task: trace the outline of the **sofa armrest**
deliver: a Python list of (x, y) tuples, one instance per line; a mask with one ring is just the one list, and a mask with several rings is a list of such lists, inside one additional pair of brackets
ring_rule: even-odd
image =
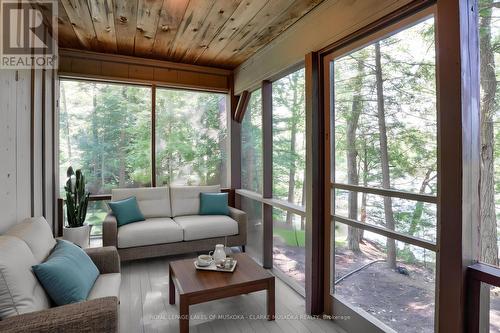
[(245, 239), (245, 243), (246, 243), (247, 223), (247, 215), (245, 212), (232, 207), (229, 207), (229, 216), (233, 219), (238, 223), (238, 227), (239, 233)]
[(86, 254), (87, 253), (99, 270), (100, 274), (115, 273), (120, 273), (120, 260), (119, 255), (117, 249), (113, 246), (105, 246), (107, 247), (91, 248), (85, 249)]
[(117, 231), (118, 233), (117, 227), (118, 229), (117, 221), (116, 217), (111, 213), (108, 213), (106, 217), (103, 222), (103, 227), (102, 234), (103, 232), (102, 238), (103, 236), (103, 246), (112, 246), (117, 247)]
[(49, 309), (27, 313), (7, 318), (7, 319), (0, 321), (0, 332), (7, 333), (35, 332), (42, 333), (57, 332), (74, 333), (78, 332), (101, 333), (113, 333), (118, 331), (118, 299), (115, 297), (106, 297), (93, 300), (61, 306), (55, 307)]

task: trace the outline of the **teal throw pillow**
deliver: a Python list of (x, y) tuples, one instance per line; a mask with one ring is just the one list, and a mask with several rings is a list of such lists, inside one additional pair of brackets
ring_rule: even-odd
[(108, 204), (113, 213), (117, 219), (118, 227), (122, 226), (126, 224), (145, 220), (144, 216), (140, 210), (135, 196), (129, 198), (118, 201), (110, 202)]
[(229, 215), (228, 197), (228, 193), (200, 193), (200, 210), (199, 215)]
[(58, 305), (62, 305), (85, 301), (95, 282), (99, 275), (99, 270), (88, 255), (79, 247), (70, 242), (63, 240), (58, 240), (56, 245), (46, 261), (40, 264), (32, 266), (33, 271), (49, 296)]

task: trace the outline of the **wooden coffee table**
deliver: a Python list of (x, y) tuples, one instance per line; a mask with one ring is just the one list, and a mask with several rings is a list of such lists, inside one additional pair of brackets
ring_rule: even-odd
[(234, 257), (238, 262), (234, 273), (196, 270), (193, 263), (196, 259), (189, 259), (170, 262), (169, 267), (169, 304), (175, 304), (175, 288), (177, 288), (180, 298), (179, 310), (180, 314), (179, 320), (180, 332), (184, 333), (189, 331), (189, 306), (195, 304), (258, 291), (263, 290), (267, 290), (267, 320), (274, 320), (275, 316), (275, 281), (274, 276), (260, 266), (246, 254), (235, 254)]

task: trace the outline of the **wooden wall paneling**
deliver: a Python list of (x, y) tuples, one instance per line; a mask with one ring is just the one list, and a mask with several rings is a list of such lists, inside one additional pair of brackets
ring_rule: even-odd
[(100, 67), (100, 75), (111, 77), (124, 78), (124, 79), (129, 77), (129, 66), (125, 64), (113, 62), (103, 62), (101, 66)]
[(42, 70), (38, 69), (33, 71), (34, 75), (34, 96), (32, 101), (33, 109), (32, 121), (35, 121), (30, 125), (33, 126), (32, 157), (33, 174), (32, 183), (34, 201), (33, 205), (34, 207), (33, 216), (43, 216), (43, 135), (43, 115), (42, 117), (43, 109), (43, 75)]
[(252, 41), (255, 36), (255, 27), (265, 27), (269, 22), (270, 18), (273, 18), (279, 15), (283, 10), (283, 8), (287, 8), (292, 4), (293, 0), (275, 0), (277, 1), (267, 2), (251, 19), (251, 20), (246, 23), (244, 27), (240, 29), (236, 35), (232, 36), (231, 40), (225, 46), (209, 64), (210, 65), (219, 65), (229, 61), (242, 49), (249, 43)]
[(81, 40), (79, 35), (76, 34), (72, 24), (61, 1), (57, 1), (58, 9), (58, 19), (57, 17), (58, 25), (58, 30), (57, 39), (59, 45), (64, 45), (67, 47), (73, 48), (90, 47), (90, 44), (86, 44), (87, 40)]
[(138, 0), (129, 0), (125, 1), (121, 0), (113, 0), (114, 16), (114, 25), (116, 40), (116, 50), (122, 54), (130, 55), (134, 55), (134, 47), (136, 30), (137, 16)]
[(81, 52), (74, 50), (60, 49), (60, 58), (59, 75), (62, 76), (121, 81), (132, 83), (165, 85), (205, 90), (225, 92), (229, 91), (229, 81), (230, 71), (208, 67), (175, 63), (126, 56), (96, 53), (92, 52)]
[(218, 0), (191, 0), (188, 5), (183, 19), (181, 23), (176, 36), (169, 51), (168, 58), (174, 61), (180, 61), (183, 57), (186, 51), (186, 47), (192, 42), (203, 27), (205, 20), (211, 9)]
[(17, 221), (21, 221), (26, 218), (32, 216), (31, 209), (32, 205), (31, 172), (31, 138), (30, 140), (31, 132), (31, 90), (32, 82), (31, 78), (32, 70), (18, 70), (16, 86), (16, 121), (17, 125), (16, 136), (16, 158), (17, 172), (16, 176), (17, 194), (16, 200), (17, 206)]
[(325, 167), (329, 162), (325, 157), (325, 151), (328, 147), (329, 138), (326, 134), (324, 127), (328, 128), (328, 122), (326, 118), (329, 113), (329, 109), (320, 107), (320, 101), (322, 94), (320, 90), (320, 72), (319, 57), (317, 53), (308, 53), (305, 58), (306, 119), (306, 176), (310, 181), (306, 182), (306, 282), (305, 286), (306, 292), (306, 310), (308, 314), (317, 315), (323, 313), (324, 309), (325, 295), (330, 289), (325, 287), (329, 279), (324, 277), (328, 275), (329, 267), (329, 258), (330, 244), (328, 240), (329, 228), (325, 228), (325, 219), (327, 203), (325, 196), (325, 182), (330, 181), (325, 176)]
[(264, 0), (255, 0), (253, 1), (241, 1), (237, 9), (233, 13), (229, 19), (209, 43), (207, 48), (199, 50), (198, 54), (193, 56), (194, 63), (200, 64), (209, 65), (212, 61), (227, 45), (240, 30), (260, 11), (267, 2)]
[(41, 84), (40, 88), (41, 92), (41, 125), (40, 123), (41, 131), (40, 145), (41, 147), (41, 161), (40, 159), (41, 167), (41, 194), (42, 216), (46, 217), (47, 209), (46, 205), (47, 201), (46, 192), (46, 178), (47, 163), (46, 146), (47, 142), (46, 131), (46, 89), (46, 70), (41, 68)]
[(60, 0), (70, 21), (75, 33), (82, 44), (87, 48), (100, 51), (104, 49), (103, 48), (98, 41), (87, 3), (85, 0)]
[(284, 11), (269, 24), (256, 33), (250, 42), (241, 48), (238, 53), (231, 58), (229, 64), (232, 66), (237, 66), (251, 55), (270, 42), (289, 27), (323, 1), (321, 0), (296, 0), (290, 5), (289, 9)]
[(158, 27), (159, 15), (162, 8), (163, 0), (138, 0), (137, 15), (137, 27), (135, 35), (135, 44), (134, 55), (147, 56), (152, 54), (153, 47), (155, 40), (156, 32)]
[(145, 80), (152, 80), (150, 79), (154, 77), (154, 68), (152, 67), (136, 65), (129, 65), (128, 68), (128, 78), (132, 79)]
[(436, 22), (437, 52), (438, 158), (438, 221), (439, 221), (437, 234), (439, 249), (437, 256), (437, 272), (436, 331), (441, 332), (464, 332), (466, 323), (465, 303), (466, 297), (466, 268), (478, 258), (479, 244), (478, 227), (480, 223), (479, 202), (480, 156), (479, 67), (477, 33), (477, 2), (472, 0), (457, 1), (449, 0), (437, 1), (437, 18)]
[(96, 37), (105, 52), (117, 52), (117, 41), (115, 28), (114, 9), (112, 0), (96, 0), (94, 1), (88, 1), (89, 12), (93, 23)]
[(53, 82), (54, 78), (53, 76), (54, 72), (51, 70), (47, 70), (45, 76), (45, 144), (45, 155), (44, 159), (46, 164), (45, 169), (45, 182), (44, 186), (45, 206), (45, 210), (44, 215), (49, 223), (54, 227), (54, 207), (53, 205), (55, 196), (53, 182), (54, 166), (53, 152), (55, 147), (53, 133), (54, 133), (53, 112), (54, 103), (53, 100)]
[(189, 0), (164, 0), (161, 10), (154, 44), (153, 53), (156, 57), (161, 58), (168, 55), (176, 36), (179, 31), (179, 27), (182, 21), (188, 5)]
[(0, 210), (2, 214), (0, 221), (0, 233), (1, 233), (17, 222), (17, 212), (15, 208), (17, 205), (17, 187), (16, 138), (17, 125), (16, 112), (16, 99), (17, 87), (16, 76), (17, 74), (15, 70), (4, 70), (0, 70), (0, 108), (3, 112), (0, 112), (0, 153), (2, 157), (0, 165)]
[(58, 131), (59, 127), (59, 114), (58, 110), (59, 90), (59, 81), (57, 78), (57, 72), (53, 68), (51, 82), (52, 89), (51, 93), (52, 97), (51, 116), (52, 132), (52, 175), (52, 205), (53, 227), (53, 232), (54, 236), (59, 234), (58, 226), (57, 222), (59, 217), (57, 207), (57, 199), (59, 195), (59, 179), (57, 178), (59, 174), (59, 135)]
[(30, 154), (29, 158), (30, 168), (30, 201), (31, 205), (30, 210), (30, 216), (34, 217), (35, 213), (35, 198), (34, 200), (35, 193), (34, 177), (35, 178), (34, 172), (35, 148), (34, 150), (35, 142), (35, 102), (35, 69), (31, 69), (30, 84), (30, 98), (29, 96), (30, 106), (29, 131), (30, 135), (29, 148)]
[(208, 13), (205, 19), (200, 31), (196, 34), (194, 39), (188, 42), (188, 43), (185, 47), (186, 51), (182, 57), (182, 61), (188, 63), (193, 63), (204, 50), (208, 48), (210, 43), (213, 39), (221, 30), (238, 7), (242, 0), (217, 0)]
[[(273, 134), (272, 89), (272, 82), (268, 81), (263, 81), (262, 86), (262, 133), (263, 183), (263, 187), (262, 198), (272, 198), (273, 194)], [(273, 268), (273, 209), (272, 205), (262, 203), (263, 239), (263, 268)]]

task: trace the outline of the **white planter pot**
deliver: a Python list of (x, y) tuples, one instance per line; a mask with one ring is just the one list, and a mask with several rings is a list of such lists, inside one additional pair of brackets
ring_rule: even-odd
[(75, 244), (84, 249), (89, 247), (90, 233), (92, 225), (84, 225), (80, 227), (72, 228), (64, 227), (63, 232), (63, 239), (71, 242)]

